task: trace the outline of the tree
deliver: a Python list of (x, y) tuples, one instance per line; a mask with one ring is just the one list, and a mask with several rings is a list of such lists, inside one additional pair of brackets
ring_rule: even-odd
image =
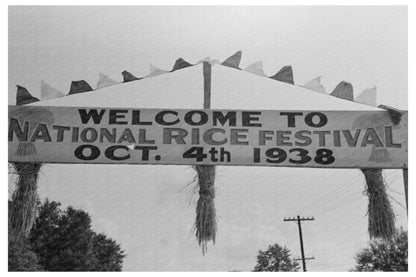
[(20, 240), (10, 240), (8, 246), (8, 265), (9, 271), (37, 271), (42, 270), (38, 262), (38, 257), (27, 242)]
[(395, 236), (390, 240), (377, 239), (370, 242), (369, 247), (365, 248), (355, 255), (356, 265), (353, 271), (408, 271), (408, 238), (407, 231), (401, 229), (396, 231)]
[(93, 241), (92, 239), (94, 253), (97, 261), (92, 270), (95, 271), (120, 271), (122, 267), (122, 261), (125, 256), (119, 245), (113, 240), (109, 238), (102, 234), (95, 234), (94, 232), (93, 237)]
[(30, 232), (29, 239), (34, 251), (39, 258), (39, 265), (46, 271), (121, 271), (124, 254), (119, 245), (114, 241), (101, 234), (96, 234), (91, 228), (91, 218), (86, 212), (69, 207), (63, 211), (60, 208), (61, 203), (47, 200), (40, 207), (39, 213), (35, 225)]
[(299, 271), (300, 267), (298, 262), (291, 259), (290, 250), (284, 246), (283, 248), (277, 244), (273, 244), (275, 245), (270, 245), (266, 251), (259, 251), (259, 254), (257, 256), (257, 264), (255, 267), (254, 271)]

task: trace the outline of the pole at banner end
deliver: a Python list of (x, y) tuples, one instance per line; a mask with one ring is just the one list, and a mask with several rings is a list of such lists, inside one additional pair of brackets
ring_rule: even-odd
[(404, 184), (405, 194), (406, 205), (407, 217), (408, 215), (408, 169), (409, 168), (405, 167), (404, 166), (403, 171)]
[(206, 109), (210, 109), (211, 103), (211, 64), (208, 62), (203, 62), (203, 66), (204, 86), (204, 97), (203, 108)]

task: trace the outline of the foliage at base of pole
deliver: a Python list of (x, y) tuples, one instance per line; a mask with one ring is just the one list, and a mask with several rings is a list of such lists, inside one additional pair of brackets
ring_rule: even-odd
[(19, 240), (22, 238), (27, 237), (35, 221), (36, 215), (36, 207), (38, 198), (37, 191), (37, 184), (38, 174), (42, 164), (40, 163), (12, 163), (17, 173), (16, 188), (12, 195), (12, 200), (9, 205), (9, 238)]
[(376, 239), (369, 242), (368, 246), (355, 254), (356, 267), (350, 271), (358, 271), (363, 272), (374, 271), (378, 272), (382, 271), (384, 272), (397, 271), (408, 272), (408, 232), (401, 229), (396, 231), (394, 237), (390, 240)]
[(215, 180), (215, 171), (216, 167), (209, 165), (197, 165), (193, 167), (197, 173), (196, 180), (197, 184), (199, 188), (199, 198), (197, 203), (196, 212), (195, 231), (196, 237), (204, 255), (207, 250), (207, 245), (208, 241), (212, 240), (214, 244), (217, 230), (216, 213), (214, 200), (215, 196), (215, 190), (214, 186)]
[(386, 190), (386, 186), (381, 169), (361, 169), (365, 177), (366, 183), (366, 193), (368, 197), (368, 231), (371, 239), (373, 238), (392, 239), (395, 233), (395, 216)]

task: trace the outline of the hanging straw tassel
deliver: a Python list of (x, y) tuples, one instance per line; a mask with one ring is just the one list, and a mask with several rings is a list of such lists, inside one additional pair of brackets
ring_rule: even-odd
[(216, 167), (211, 165), (195, 165), (194, 168), (197, 173), (195, 179), (199, 188), (199, 198), (197, 204), (196, 211), (195, 232), (199, 245), (202, 249), (203, 255), (207, 252), (207, 244), (211, 239), (215, 245), (215, 240), (217, 228), (215, 204), (214, 202), (215, 194), (215, 187), (214, 189)]
[(366, 193), (368, 196), (369, 201), (368, 208), (368, 231), (371, 239), (374, 238), (390, 239), (394, 236), (395, 228), (395, 216), (386, 191), (386, 185), (382, 175), (382, 169), (361, 169), (366, 179)]
[(38, 163), (12, 163), (18, 176), (16, 183), (16, 189), (12, 195), (12, 200), (9, 206), (9, 237), (15, 240), (19, 240), (24, 237), (27, 237), (35, 221), (36, 213), (36, 204), (38, 199), (37, 190), (37, 184), (38, 174), (42, 164)]
[[(40, 163), (29, 163), (24, 162), (20, 163), (14, 163), (12, 164), (17, 174), (16, 188), (12, 195), (9, 205), (8, 228), (10, 240), (19, 240), (25, 237), (27, 237), (35, 221), (36, 215), (36, 208), (38, 196), (37, 193), (37, 184), (38, 174), (42, 164)], [(18, 90), (16, 96), (16, 105), (23, 105), (39, 101), (40, 100), (34, 97), (24, 88), (18, 85)], [(29, 115), (26, 115), (26, 118), (35, 118), (41, 122), (52, 124), (53, 120), (47, 112), (38, 113), (30, 112), (29, 108)], [(21, 156), (36, 154), (36, 146), (28, 144), (28, 145), (19, 147), (17, 155), (21, 154)]]

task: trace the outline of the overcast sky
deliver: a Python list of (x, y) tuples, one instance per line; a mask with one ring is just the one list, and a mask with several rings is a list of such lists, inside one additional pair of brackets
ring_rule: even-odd
[[(9, 104), (15, 104), (16, 84), (24, 86), (35, 96), (40, 98), (40, 79), (67, 94), (71, 80), (86, 79), (94, 88), (100, 71), (121, 82), (120, 72), (126, 69), (139, 77), (148, 74), (150, 62), (161, 69), (170, 70), (178, 56), (192, 63), (208, 56), (222, 61), (239, 49), (243, 51), (242, 68), (256, 61), (262, 60), (267, 75), (274, 75), (283, 65), (292, 65), (296, 84), (300, 85), (320, 75), (328, 93), (342, 80), (353, 83), (355, 96), (365, 89), (377, 86), (378, 103), (407, 110), (407, 11), (405, 7), (276, 7), (10, 7), (9, 15)], [(305, 255), (317, 258), (307, 263), (310, 270), (348, 270), (354, 265), (353, 255), (367, 240), (366, 196), (360, 194), (364, 188), (364, 178), (358, 170), (220, 167), (218, 171), (216, 204), (219, 221), (218, 239), (215, 246), (209, 247), (207, 256), (203, 257), (191, 232), (194, 215), (196, 197), (187, 205), (189, 188), (184, 187), (193, 179), (194, 173), (188, 166), (72, 165), (45, 165), (39, 185), (39, 194), (86, 211), (91, 214), (94, 228), (98, 232), (104, 232), (121, 244), (128, 254), (123, 270), (253, 270), (257, 251), (273, 243), (289, 246), (294, 256), (300, 256), (296, 224), (283, 222), (283, 216), (315, 216), (316, 220), (304, 224)], [(397, 219), (397, 225), (407, 227), (405, 205), (401, 170), (386, 170), (385, 174)], [(183, 99), (183, 104), (195, 108), (193, 100)], [(153, 99), (152, 106), (157, 105), (159, 99)], [(114, 100), (108, 99), (108, 107)]]

